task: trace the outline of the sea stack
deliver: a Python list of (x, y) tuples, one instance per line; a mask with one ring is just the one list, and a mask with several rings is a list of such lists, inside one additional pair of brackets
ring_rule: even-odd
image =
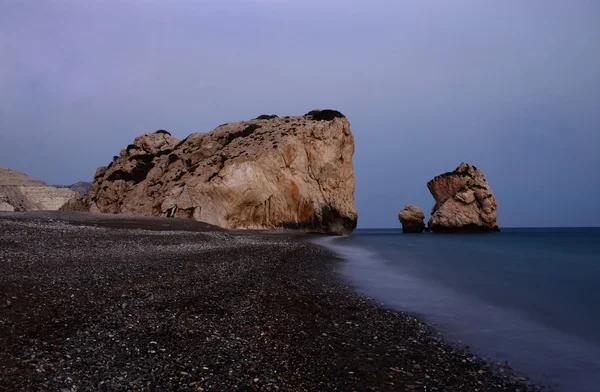
[(352, 159), (354, 151), (354, 141), (347, 118), (336, 110), (315, 110), (302, 116), (286, 117), (263, 115), (251, 120), (221, 125), (209, 133), (193, 133), (181, 141), (163, 130), (139, 136), (106, 166), (97, 169), (90, 192), (82, 201), (73, 200), (73, 207), (98, 212), (188, 218), (227, 228), (273, 229), (283, 228), (330, 234), (349, 234), (357, 225), (357, 212), (354, 205), (354, 179)]
[(434, 232), (484, 232), (499, 231), (496, 221), (496, 211), (497, 207), (496, 200), (482, 171), (470, 164), (462, 162), (454, 171), (437, 176), (426, 184), (436, 202), (432, 210), (432, 215), (428, 225), (430, 230)]
[(77, 193), (68, 189), (49, 186), (45, 182), (34, 179), (21, 172), (4, 167), (0, 167), (0, 211), (18, 211), (57, 210), (72, 197)]
[(414, 205), (407, 205), (399, 212), (398, 217), (402, 225), (403, 233), (422, 233), (425, 229), (425, 225), (424, 220), (425, 216), (421, 209)]

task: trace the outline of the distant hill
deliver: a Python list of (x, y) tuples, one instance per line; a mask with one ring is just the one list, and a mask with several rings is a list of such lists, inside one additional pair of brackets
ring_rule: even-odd
[(4, 167), (0, 167), (0, 186), (48, 186), (45, 182), (38, 180), (32, 178), (21, 172)]
[(58, 188), (47, 185), (45, 182), (34, 179), (21, 172), (4, 167), (0, 167), (0, 211), (25, 211), (48, 210), (57, 210), (71, 198), (77, 194), (70, 189)]
[(67, 188), (73, 191), (78, 193), (83, 197), (85, 197), (89, 192), (91, 188), (91, 182), (88, 182), (80, 181), (71, 185), (54, 185), (55, 187), (60, 188)]

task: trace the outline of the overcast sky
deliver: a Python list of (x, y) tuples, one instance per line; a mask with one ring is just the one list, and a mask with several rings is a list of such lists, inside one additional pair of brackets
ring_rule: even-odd
[(4, 0), (0, 2), (0, 164), (53, 184), (67, 184), (82, 180), (91, 181), (97, 166), (105, 165), (139, 134), (165, 128), (180, 139), (193, 132), (206, 132), (225, 122), (249, 119), (263, 113), (295, 116), (316, 108), (336, 108), (349, 117), (355, 138), (356, 205), (359, 211), (359, 227), (399, 227), (397, 212), (406, 204), (417, 204), (428, 214), (434, 202), (425, 185), (435, 175), (454, 169), (463, 160), (482, 168), (499, 202), (499, 226), (600, 226), (600, 1), (588, 0), (368, 0), (168, 0)]

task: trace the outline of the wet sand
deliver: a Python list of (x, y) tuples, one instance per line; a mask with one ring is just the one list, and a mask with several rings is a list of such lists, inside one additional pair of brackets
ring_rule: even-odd
[(307, 242), (307, 234), (226, 231), (201, 223), (167, 218), (147, 218), (68, 212), (0, 213), (0, 391), (155, 391), (325, 391), (529, 391), (538, 389), (515, 377), (509, 370), (493, 368), (464, 349), (445, 344), (434, 330), (412, 315), (389, 310), (354, 292), (334, 271), (342, 261), (327, 250)]

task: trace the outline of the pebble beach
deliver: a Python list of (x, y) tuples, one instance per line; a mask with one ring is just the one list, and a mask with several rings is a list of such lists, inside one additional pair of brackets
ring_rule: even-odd
[(468, 350), (445, 342), (438, 333), (415, 315), (393, 311), (356, 292), (336, 272), (336, 266), (345, 261), (328, 250), (311, 243), (309, 235), (283, 232), (227, 231), (201, 223), (176, 219), (61, 212), (0, 213), (0, 391), (459, 391), (536, 391), (542, 389), (515, 375), (509, 367), (498, 367), (471, 354)]

